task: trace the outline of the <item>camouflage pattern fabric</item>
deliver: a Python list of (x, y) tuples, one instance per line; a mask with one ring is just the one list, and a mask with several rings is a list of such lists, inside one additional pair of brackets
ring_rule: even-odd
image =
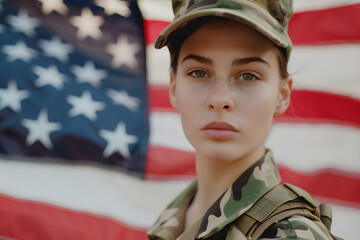
[(284, 50), (284, 55), (288, 60), (293, 46), (287, 32), (288, 23), (293, 13), (292, 0), (172, 0), (173, 10), (175, 15), (174, 19), (170, 25), (162, 31), (155, 43), (155, 48), (161, 48), (165, 46), (171, 41), (177, 41), (171, 38), (172, 34), (196, 18), (207, 16), (216, 16), (228, 18), (238, 21), (248, 25), (263, 34)]
[(329, 239), (333, 239), (328, 233), (326, 228), (321, 222), (313, 221), (304, 217), (300, 216), (294, 216), (279, 222), (273, 225), (265, 231), (260, 239), (301, 239), (312, 240)]
[[(155, 240), (164, 240), (215, 239), (238, 240), (247, 238), (235, 225), (235, 220), (248, 210), (259, 199), (272, 188), (280, 183), (280, 177), (274, 161), (272, 152), (268, 149), (265, 156), (257, 162), (241, 175), (223, 195), (212, 205), (201, 219), (183, 233), (185, 217), (187, 209), (197, 190), (197, 182), (195, 179), (187, 189), (182, 192), (166, 209), (159, 218), (155, 224), (148, 232), (149, 239)], [(299, 239), (323, 240), (332, 239), (324, 225), (319, 221), (314, 220), (301, 216), (293, 216), (270, 226), (262, 235), (259, 239)]]

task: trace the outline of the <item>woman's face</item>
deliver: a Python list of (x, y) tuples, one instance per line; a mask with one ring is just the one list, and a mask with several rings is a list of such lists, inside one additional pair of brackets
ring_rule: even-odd
[(209, 159), (225, 161), (233, 161), (264, 150), (264, 143), (271, 127), (274, 114), (282, 114), (288, 106), (289, 102), (292, 80), (280, 80), (278, 57), (278, 51), (273, 43), (254, 30), (244, 25), (234, 21), (215, 20), (207, 23), (199, 28), (185, 40), (180, 50), (176, 74), (171, 71), (170, 100), (174, 108), (179, 110), (184, 131), (187, 138), (199, 154)]

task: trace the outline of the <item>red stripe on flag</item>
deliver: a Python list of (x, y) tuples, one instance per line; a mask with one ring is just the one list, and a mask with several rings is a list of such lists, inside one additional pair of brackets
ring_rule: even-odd
[[(360, 42), (360, 4), (356, 4), (347, 6), (321, 10), (295, 13), (290, 21), (288, 31), (294, 45), (303, 45), (349, 43)], [(160, 32), (170, 23), (166, 21), (150, 20), (144, 20), (145, 38), (147, 44), (151, 44), (155, 42)]]
[[(326, 92), (303, 90), (292, 90), (292, 100), (291, 107), (282, 115), (274, 119), (278, 122), (301, 122), (305, 123), (310, 122), (316, 122), (347, 125), (356, 127), (360, 127), (360, 100), (346, 96), (334, 94)], [(151, 111), (159, 111), (174, 112), (174, 111), (169, 101), (169, 94), (167, 86), (150, 86), (150, 103)]]
[(360, 4), (356, 4), (347, 6), (315, 11), (310, 11), (294, 14), (289, 23), (288, 32), (295, 46), (296, 45), (332, 44), (339, 43), (351, 43), (360, 42)]
[(309, 192), (313, 196), (327, 199), (327, 201), (347, 206), (352, 207), (360, 208), (360, 174), (356, 173), (348, 173), (339, 171), (332, 169), (324, 169), (312, 172), (301, 172), (290, 168), (283, 165), (278, 165), (280, 174), (283, 182), (287, 182), (297, 186)]
[(16, 199), (5, 195), (0, 194), (0, 223), (0, 237), (8, 237), (18, 239), (26, 239), (49, 240), (56, 239), (77, 240), (81, 239), (94, 240), (119, 239), (136, 240), (147, 239), (144, 229), (138, 229), (124, 224), (105, 216), (97, 216), (89, 213), (85, 213), (33, 201)]
[(350, 125), (356, 127), (360, 127), (360, 100), (346, 96), (325, 92), (305, 90), (293, 90), (291, 97), (291, 106), (283, 115), (276, 117), (276, 121), (281, 122), (287, 121), (292, 119), (298, 122), (304, 120), (304, 122), (310, 122), (333, 123), (345, 125)]
[(153, 111), (159, 111), (174, 112), (174, 110), (171, 105), (169, 99), (169, 88), (168, 86), (158, 85), (150, 85), (149, 88), (150, 89), (149, 96), (149, 102), (150, 110)]
[(158, 36), (161, 32), (170, 22), (157, 20), (148, 20), (144, 19), (144, 30), (145, 42), (146, 44), (150, 44), (155, 43), (156, 40)]
[[(196, 173), (195, 168), (195, 156), (194, 152), (188, 152), (170, 148), (158, 146), (151, 146), (151, 144), (148, 148), (147, 156), (145, 173), (147, 178), (155, 179), (157, 177), (161, 178), (164, 176), (185, 176), (183, 175), (191, 176), (195, 176)], [(164, 159), (168, 157), (170, 159)]]
[[(305, 189), (315, 196), (329, 199), (330, 202), (360, 208), (360, 174), (356, 173), (349, 173), (338, 171), (331, 169), (324, 169), (312, 172), (303, 172), (297, 171), (279, 164), (279, 170), (283, 181), (290, 183)], [(148, 151), (147, 160), (146, 175), (147, 179), (160, 180), (165, 180), (194, 177), (196, 172), (195, 167), (195, 153), (162, 147), (156, 146), (150, 146)]]

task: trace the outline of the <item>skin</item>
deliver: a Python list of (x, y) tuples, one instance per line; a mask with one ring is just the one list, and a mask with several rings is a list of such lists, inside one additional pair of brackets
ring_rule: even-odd
[[(231, 21), (213, 20), (202, 26), (186, 39), (180, 50), (177, 72), (171, 71), (170, 82), (170, 101), (173, 107), (179, 111), (184, 132), (187, 138), (196, 151), (196, 167), (198, 183), (198, 190), (187, 212), (185, 223), (185, 230), (197, 221), (228, 187), (248, 168), (263, 156), (265, 152), (264, 144), (272, 125), (274, 115), (282, 114), (289, 106), (292, 83), (292, 78), (281, 79), (279, 71), (278, 54), (277, 48), (272, 42), (256, 31), (239, 22)], [(208, 123), (215, 122), (230, 123), (236, 130), (228, 132), (220, 132), (219, 138), (208, 133), (204, 128)]]

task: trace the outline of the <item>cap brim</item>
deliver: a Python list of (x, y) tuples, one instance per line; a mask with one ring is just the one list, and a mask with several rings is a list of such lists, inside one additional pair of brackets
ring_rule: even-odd
[(176, 19), (168, 26), (161, 32), (155, 43), (155, 48), (159, 49), (165, 46), (169, 43), (172, 34), (177, 30), (182, 28), (188, 24), (192, 21), (200, 17), (212, 16), (216, 16), (223, 17), (235, 20), (245, 24), (249, 26), (258, 31), (274, 42), (278, 46), (286, 50), (286, 58), (289, 58), (290, 52), (291, 52), (292, 44), (290, 39), (285, 28), (279, 23), (268, 13), (264, 9), (260, 8), (255, 9), (247, 8), (243, 10), (235, 9), (237, 10), (222, 8), (213, 8), (209, 9), (204, 9), (188, 13)]

